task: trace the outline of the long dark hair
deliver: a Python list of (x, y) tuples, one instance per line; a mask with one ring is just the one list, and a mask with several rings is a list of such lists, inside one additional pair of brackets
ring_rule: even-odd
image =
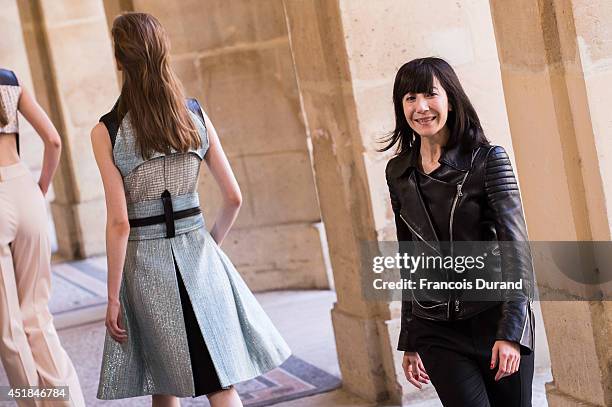
[(381, 141), (388, 144), (378, 151), (387, 151), (397, 144), (396, 154), (401, 154), (416, 149), (420, 149), (420, 136), (414, 132), (407, 122), (403, 108), (403, 98), (408, 93), (432, 93), (434, 77), (438, 80), (446, 92), (451, 110), (449, 111), (446, 125), (449, 129), (450, 135), (445, 148), (451, 148), (457, 145), (468, 150), (480, 144), (485, 145), (490, 144), (483, 132), (478, 116), (469, 99), (465, 93), (453, 68), (442, 58), (428, 57), (413, 60), (404, 64), (396, 74), (393, 91), (393, 99), (395, 115), (395, 129)]
[(191, 148), (197, 149), (201, 142), (199, 134), (185, 106), (183, 87), (170, 65), (170, 42), (165, 30), (156, 18), (146, 13), (125, 13), (114, 20), (112, 29), (115, 57), (121, 66), (123, 73), (124, 81), (118, 105), (119, 115), (122, 116), (129, 112), (132, 125), (135, 130), (136, 142), (143, 157), (148, 160), (154, 151), (168, 154), (171, 148), (177, 151), (186, 152)]

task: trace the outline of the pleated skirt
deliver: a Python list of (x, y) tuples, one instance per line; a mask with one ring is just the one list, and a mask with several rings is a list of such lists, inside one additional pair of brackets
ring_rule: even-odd
[(290, 354), (289, 348), (225, 254), (217, 245), (203, 226), (168, 239), (129, 240), (120, 293), (123, 322), (129, 339), (120, 345), (106, 334), (98, 394), (99, 399), (113, 399), (156, 394), (165, 394), (183, 397), (207, 394), (256, 377), (280, 365)]

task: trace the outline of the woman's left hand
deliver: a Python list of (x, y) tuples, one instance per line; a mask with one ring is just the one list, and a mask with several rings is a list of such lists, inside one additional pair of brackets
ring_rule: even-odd
[(39, 181), (38, 184), (39, 188), (44, 196), (46, 196), (47, 192), (48, 192), (48, 188), (45, 187), (42, 181)]
[(520, 352), (520, 346), (518, 343), (504, 340), (496, 340), (492, 349), (492, 353), (490, 369), (494, 369), (499, 361), (499, 367), (495, 377), (495, 381), (498, 381), (504, 377), (509, 376), (515, 373), (519, 370), (520, 361), (521, 357)]
[(121, 315), (122, 312), (120, 303), (117, 301), (109, 301), (107, 305), (107, 311), (105, 325), (109, 334), (116, 342), (122, 343), (127, 340), (127, 332), (124, 327), (122, 322)]

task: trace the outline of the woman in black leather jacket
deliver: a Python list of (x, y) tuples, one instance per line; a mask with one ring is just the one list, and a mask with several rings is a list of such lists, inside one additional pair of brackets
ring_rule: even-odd
[(399, 242), (419, 242), (434, 248), (460, 241), (484, 241), (499, 244), (499, 250), (494, 259), (504, 281), (523, 280), (528, 289), (498, 301), (466, 301), (458, 290), (449, 293), (447, 297), (418, 302), (414, 297), (402, 302), (402, 322), (398, 350), (404, 351), (403, 367), (408, 381), (418, 388), (431, 380), (444, 406), (530, 406), (534, 356), (534, 323), (530, 292), (533, 273), (519, 191), (508, 156), (502, 147), (491, 145), (484, 135), (477, 115), (451, 66), (437, 57), (412, 60), (402, 66), (396, 76), (393, 94), (396, 122), (396, 128), (386, 141), (385, 151), (397, 145), (397, 155), (388, 162), (386, 173)]

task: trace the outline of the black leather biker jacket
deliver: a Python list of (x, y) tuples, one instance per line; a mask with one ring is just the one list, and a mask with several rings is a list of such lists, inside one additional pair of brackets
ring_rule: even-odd
[[(504, 281), (515, 281), (521, 278), (527, 284), (533, 281), (533, 268), (519, 190), (509, 158), (505, 150), (499, 146), (482, 145), (469, 152), (457, 147), (443, 151), (438, 171), (450, 171), (458, 174), (446, 174), (447, 178), (459, 180), (455, 188), (440, 188), (434, 199), (448, 199), (452, 203), (449, 223), (450, 243), (462, 241), (497, 242), (502, 249), (497, 254), (497, 263)], [(412, 317), (441, 321), (467, 319), (491, 307), (501, 305), (502, 317), (498, 324), (496, 339), (520, 343), (522, 353), (529, 353), (534, 348), (534, 320), (532, 306), (531, 290), (526, 290), (501, 301), (464, 301), (460, 293), (454, 290), (445, 297), (432, 298), (428, 301), (418, 301), (413, 296), (402, 301), (401, 329), (398, 350), (407, 351), (416, 351), (409, 327)], [(437, 238), (431, 218), (436, 216), (435, 212), (429, 212), (420, 193), (415, 172), (419, 151), (410, 151), (392, 158), (387, 164), (386, 175), (401, 250), (402, 242), (416, 241), (429, 242), (433, 248), (436, 244)], [(526, 242), (522, 244), (501, 244), (504, 242)]]

